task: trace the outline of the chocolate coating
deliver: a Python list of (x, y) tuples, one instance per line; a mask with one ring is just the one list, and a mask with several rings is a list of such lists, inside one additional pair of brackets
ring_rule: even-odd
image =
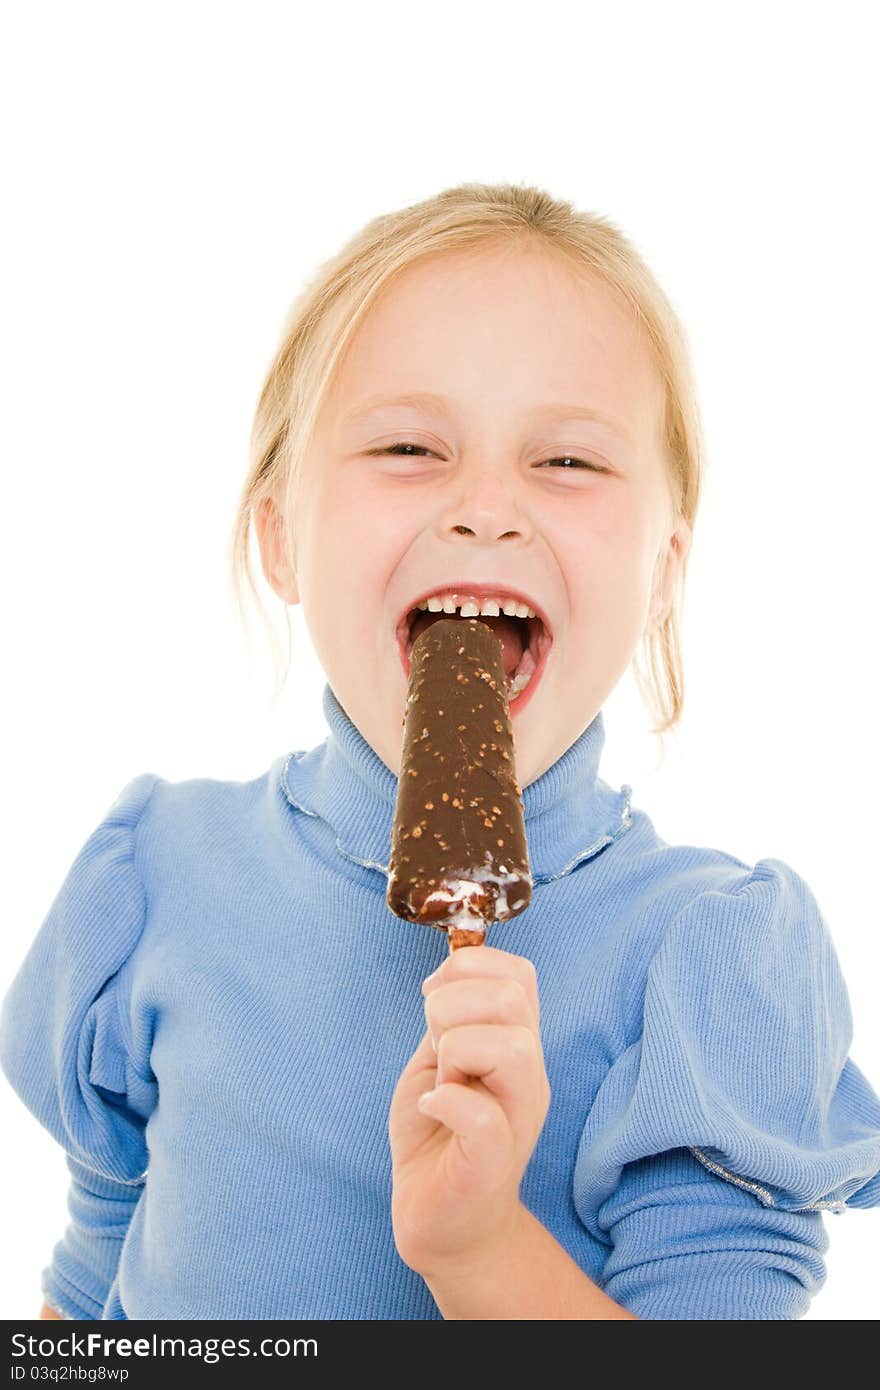
[(420, 634), (412, 650), (401, 766), (392, 835), (386, 903), (396, 915), (445, 928), (475, 926), (516, 916), (530, 904), (532, 885), (520, 789), (516, 779), (513, 739), (501, 643), (487, 624), (478, 619), (440, 619)]

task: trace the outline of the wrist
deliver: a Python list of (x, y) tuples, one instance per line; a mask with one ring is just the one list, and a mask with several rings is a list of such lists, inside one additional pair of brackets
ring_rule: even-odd
[(526, 1231), (531, 1215), (518, 1199), (506, 1212), (494, 1228), (469, 1247), (440, 1252), (421, 1263), (417, 1271), (426, 1282), (436, 1298), (438, 1291), (448, 1289), (454, 1291), (463, 1287), (474, 1288), (496, 1282), (509, 1269)]
[(422, 1275), (445, 1320), (616, 1320), (636, 1317), (602, 1291), (531, 1212), (521, 1202), (507, 1224), (496, 1231), (492, 1238), (461, 1255), (433, 1263), (430, 1271)]

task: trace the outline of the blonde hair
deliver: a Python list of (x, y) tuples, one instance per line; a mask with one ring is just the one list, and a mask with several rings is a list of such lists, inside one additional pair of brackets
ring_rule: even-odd
[[(290, 560), (294, 562), (298, 486), (305, 454), (322, 404), (345, 349), (377, 296), (402, 270), (428, 255), (503, 245), (529, 245), (561, 253), (578, 271), (597, 277), (626, 303), (651, 343), (666, 389), (665, 446), (673, 514), (693, 528), (701, 489), (702, 433), (688, 349), (682, 326), (661, 287), (627, 238), (605, 217), (581, 211), (533, 186), (467, 183), (443, 191), (419, 203), (374, 218), (316, 272), (293, 303), (259, 397), (251, 434), (249, 471), (238, 505), (230, 546), (232, 590), (241, 615), (244, 577), (265, 619), (250, 562), (251, 519), (269, 498), (286, 522), (284, 533)], [(646, 630), (632, 662), (637, 687), (657, 720), (651, 732), (662, 737), (680, 721), (684, 697), (680, 626), (687, 553), (678, 567), (675, 590), (667, 617)], [(284, 604), (288, 641), (287, 665), (279, 679), (279, 690), (290, 670), (291, 628), (288, 607)]]

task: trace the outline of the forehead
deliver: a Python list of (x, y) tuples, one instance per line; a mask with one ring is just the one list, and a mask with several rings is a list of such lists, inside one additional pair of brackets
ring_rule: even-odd
[(546, 250), (515, 246), (431, 255), (401, 271), (373, 303), (348, 345), (325, 405), (340, 426), (360, 419), (377, 400), (421, 393), (445, 395), (463, 421), (495, 409), (509, 415), (551, 402), (578, 404), (614, 416), (635, 436), (654, 429), (665, 394), (652, 350), (634, 314), (604, 283)]

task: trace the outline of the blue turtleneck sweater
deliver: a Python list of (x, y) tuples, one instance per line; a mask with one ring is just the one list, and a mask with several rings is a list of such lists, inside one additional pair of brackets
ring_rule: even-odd
[[(260, 778), (244, 783), (205, 779), (171, 782), (148, 772), (130, 781), (78, 854), (2, 1003), (0, 1060), (18, 1095), (66, 1151), (70, 1222), (43, 1275), (44, 1297), (67, 1317), (78, 1319), (438, 1319), (429, 1288), (396, 1254), (390, 1218), (391, 1170), (386, 1121), (392, 1091), (425, 1028), (420, 982), (448, 955), (444, 933), (397, 919), (384, 902), (396, 781), (326, 686), (323, 700), (330, 736), (314, 750), (282, 756)], [(537, 967), (552, 1105), (522, 1184), (522, 1200), (591, 1278), (637, 1316), (650, 1319), (788, 1319), (800, 1317), (825, 1277), (823, 1212), (880, 1204), (880, 1100), (847, 1054), (852, 1036), (849, 1003), (831, 939), (815, 899), (799, 875), (776, 858), (750, 866), (718, 850), (665, 844), (647, 817), (597, 776), (604, 735), (601, 713), (557, 762), (523, 792), (534, 892), (529, 910), (490, 932), (491, 944), (531, 958)]]

